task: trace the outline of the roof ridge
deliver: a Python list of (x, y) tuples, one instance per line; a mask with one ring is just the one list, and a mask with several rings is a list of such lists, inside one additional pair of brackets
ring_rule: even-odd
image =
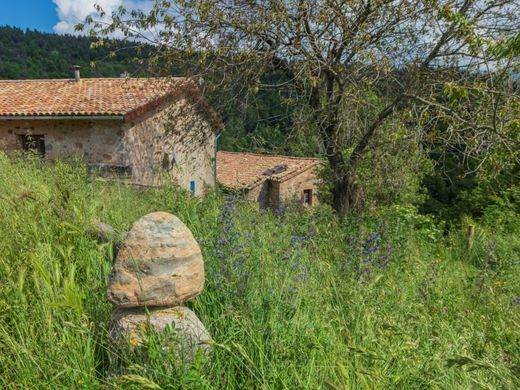
[[(170, 80), (168, 79), (177, 80), (188, 80), (191, 78), (180, 76), (176, 76), (174, 77), (131, 77), (127, 78), (119, 77), (82, 77), (80, 81), (88, 81), (90, 80), (94, 81), (107, 80), (120, 80), (124, 81), (129, 80)], [(77, 81), (73, 78), (59, 78), (55, 79), (18, 79), (14, 80), (10, 79), (0, 79), (0, 82), (16, 83), (39, 82), (50, 82), (73, 81)]]
[(239, 155), (247, 155), (261, 157), (273, 157), (289, 159), (293, 160), (308, 161), (321, 161), (322, 159), (318, 157), (302, 157), (286, 155), (275, 154), (261, 153), (246, 152), (224, 151), (218, 151), (218, 153), (232, 154)]

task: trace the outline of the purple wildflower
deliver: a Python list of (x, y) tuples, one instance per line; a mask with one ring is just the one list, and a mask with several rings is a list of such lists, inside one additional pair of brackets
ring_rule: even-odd
[(239, 216), (239, 212), (236, 207), (236, 197), (228, 197), (225, 201), (223, 208), (219, 217), (220, 231), (216, 238), (215, 247), (215, 255), (218, 261), (219, 267), (217, 274), (217, 284), (218, 288), (223, 288), (228, 286), (231, 288), (235, 287), (235, 295), (240, 295), (245, 291), (250, 275), (246, 270), (245, 262), (246, 258), (244, 245), (242, 243), (244, 237), (242, 235), (236, 224), (235, 218)]
[(374, 274), (377, 270), (382, 271), (386, 269), (388, 265), (394, 249), (391, 245), (383, 245), (383, 237), (381, 227), (377, 226), (373, 232), (368, 235), (365, 240), (359, 240), (358, 238), (351, 236), (347, 239), (349, 251), (345, 261), (341, 266), (342, 272), (346, 272), (351, 269), (359, 281), (364, 284), (370, 281), (374, 276)]

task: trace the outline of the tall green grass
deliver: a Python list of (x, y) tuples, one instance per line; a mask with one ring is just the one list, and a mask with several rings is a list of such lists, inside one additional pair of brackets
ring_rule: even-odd
[[(0, 156), (0, 388), (126, 388), (252, 389), (455, 388), (514, 388), (520, 386), (520, 242), (519, 233), (478, 225), (474, 245), (468, 250), (463, 226), (445, 238), (430, 219), (417, 215), (413, 209), (400, 207), (338, 221), (326, 206), (310, 212), (291, 207), (281, 215), (257, 211), (252, 205), (213, 193), (202, 201), (170, 188), (142, 190), (92, 178), (80, 162), (58, 162), (50, 166), (36, 159)], [(169, 352), (150, 342), (146, 355), (123, 354), (109, 342), (108, 331), (111, 308), (105, 297), (114, 247), (97, 243), (91, 229), (94, 220), (107, 222), (123, 233), (142, 215), (159, 209), (177, 214), (192, 230), (202, 249), (206, 264), (206, 284), (204, 292), (189, 304), (216, 340), (210, 361), (197, 360), (190, 366), (180, 367)]]

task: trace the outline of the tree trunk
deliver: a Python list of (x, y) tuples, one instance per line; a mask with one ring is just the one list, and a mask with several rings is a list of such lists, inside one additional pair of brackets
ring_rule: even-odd
[[(343, 147), (341, 142), (337, 143), (338, 134), (340, 107), (343, 95), (342, 86), (337, 90), (335, 86), (335, 75), (330, 72), (326, 72), (326, 76), (325, 97), (327, 101), (327, 117), (323, 141), (324, 145), (332, 172), (332, 206), (338, 216), (342, 218), (353, 210), (355, 206), (357, 198), (357, 187), (355, 183), (355, 175), (354, 164), (347, 163), (343, 155)], [(312, 103), (317, 112), (319, 112), (321, 102), (319, 98), (320, 95), (319, 90), (315, 90), (312, 96), (314, 99)]]
[(324, 141), (332, 174), (332, 206), (338, 216), (342, 218), (353, 210), (357, 203), (358, 187), (355, 182), (355, 171), (354, 164), (350, 164), (346, 162), (341, 152), (338, 152), (338, 146), (330, 142), (326, 141), (332, 139), (335, 129), (335, 124), (333, 121), (327, 128), (329, 136)]
[(354, 175), (350, 174), (343, 175), (338, 177), (338, 180), (333, 180), (332, 195), (332, 207), (340, 218), (342, 218), (355, 209), (357, 201), (358, 188), (355, 182)]

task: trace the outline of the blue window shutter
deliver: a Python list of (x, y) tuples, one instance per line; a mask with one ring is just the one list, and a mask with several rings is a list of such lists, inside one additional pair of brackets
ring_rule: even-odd
[(196, 182), (194, 181), (190, 181), (190, 191), (192, 195), (195, 195), (196, 186)]

